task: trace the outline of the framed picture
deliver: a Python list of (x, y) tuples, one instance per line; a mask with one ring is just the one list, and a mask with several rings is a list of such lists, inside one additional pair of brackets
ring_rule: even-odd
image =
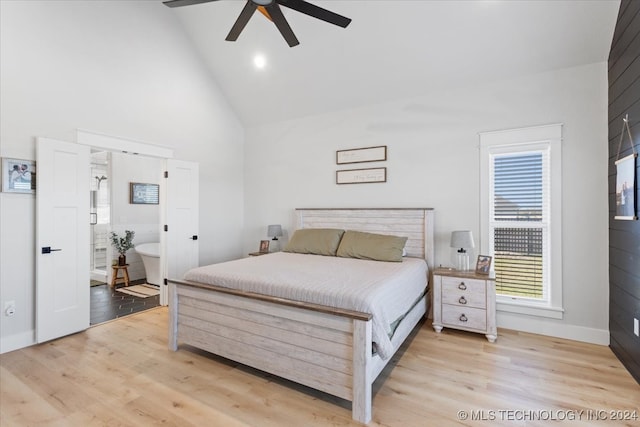
[(354, 169), (350, 170), (340, 170), (336, 171), (336, 184), (348, 184), (371, 183), (387, 182), (386, 166), (381, 168)]
[(615, 219), (620, 220), (637, 220), (636, 214), (635, 181), (636, 162), (637, 154), (635, 153), (615, 162), (617, 170), (616, 183), (616, 208)]
[(338, 150), (336, 153), (336, 165), (344, 164), (368, 162), (383, 161), (387, 160), (387, 146), (377, 146), (375, 147), (369, 147), (344, 150)]
[(35, 194), (36, 184), (36, 170), (35, 161), (30, 160), (7, 158), (2, 158), (2, 192), (26, 193)]
[(159, 204), (159, 184), (136, 183), (130, 182), (130, 204)]
[(475, 272), (478, 274), (488, 274), (490, 273), (490, 269), (492, 258), (491, 256), (482, 255), (478, 255), (476, 267)]
[(268, 240), (261, 240), (260, 243), (259, 252), (262, 253), (268, 253), (269, 251), (269, 245), (270, 241)]

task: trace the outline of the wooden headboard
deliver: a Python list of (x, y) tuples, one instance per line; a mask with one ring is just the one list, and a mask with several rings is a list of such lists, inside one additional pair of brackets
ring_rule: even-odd
[(295, 220), (294, 229), (309, 228), (335, 228), (391, 235), (404, 236), (408, 238), (405, 248), (408, 256), (421, 258), (425, 259), (430, 269), (434, 268), (434, 210), (430, 208), (340, 208), (330, 209), (307, 209), (301, 208), (295, 210)]

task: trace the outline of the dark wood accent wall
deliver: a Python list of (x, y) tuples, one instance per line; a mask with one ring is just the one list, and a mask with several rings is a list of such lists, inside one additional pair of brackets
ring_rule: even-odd
[[(640, 221), (615, 220), (616, 200), (615, 190), (616, 178), (616, 168), (615, 164), (624, 117), (628, 114), (635, 151), (640, 152), (640, 0), (622, 0), (614, 33), (608, 64), (609, 100), (608, 112), (609, 130), (609, 257), (610, 305), (609, 309), (610, 347), (638, 382), (640, 382), (640, 338), (634, 335), (634, 318), (640, 319)], [(635, 191), (636, 207), (639, 203), (638, 178), (640, 174), (640, 160), (636, 160), (636, 180)], [(621, 153), (620, 158), (633, 153), (626, 135)]]

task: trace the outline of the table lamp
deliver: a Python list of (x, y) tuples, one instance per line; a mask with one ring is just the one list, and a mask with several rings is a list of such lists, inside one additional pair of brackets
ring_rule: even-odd
[(475, 247), (472, 232), (467, 230), (462, 231), (452, 231), (451, 238), (450, 247), (454, 248), (458, 248), (456, 255), (456, 263), (455, 268), (458, 270), (469, 270), (469, 253), (468, 255), (467, 250)]
[(268, 228), (267, 234), (269, 237), (273, 237), (271, 242), (270, 249), (271, 252), (275, 252), (279, 251), (279, 244), (278, 237), (281, 237), (283, 235), (282, 230), (282, 228), (280, 224), (277, 224), (273, 225), (269, 225)]

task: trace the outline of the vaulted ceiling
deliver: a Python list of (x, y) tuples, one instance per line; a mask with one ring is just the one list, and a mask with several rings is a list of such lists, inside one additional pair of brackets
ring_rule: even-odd
[[(290, 49), (272, 22), (256, 12), (236, 42), (225, 41), (226, 36), (245, 4), (245, 0), (222, 0), (202, 4), (170, 9), (176, 15), (212, 74), (245, 125), (255, 125), (425, 94), (450, 87), (462, 87), (607, 60), (620, 1), (536, 0), (477, 1), (415, 0), (335, 0), (309, 1), (353, 20), (346, 30), (283, 7), (283, 13), (300, 42), (299, 46)], [(263, 55), (266, 64), (261, 70), (254, 65), (255, 55)]]

